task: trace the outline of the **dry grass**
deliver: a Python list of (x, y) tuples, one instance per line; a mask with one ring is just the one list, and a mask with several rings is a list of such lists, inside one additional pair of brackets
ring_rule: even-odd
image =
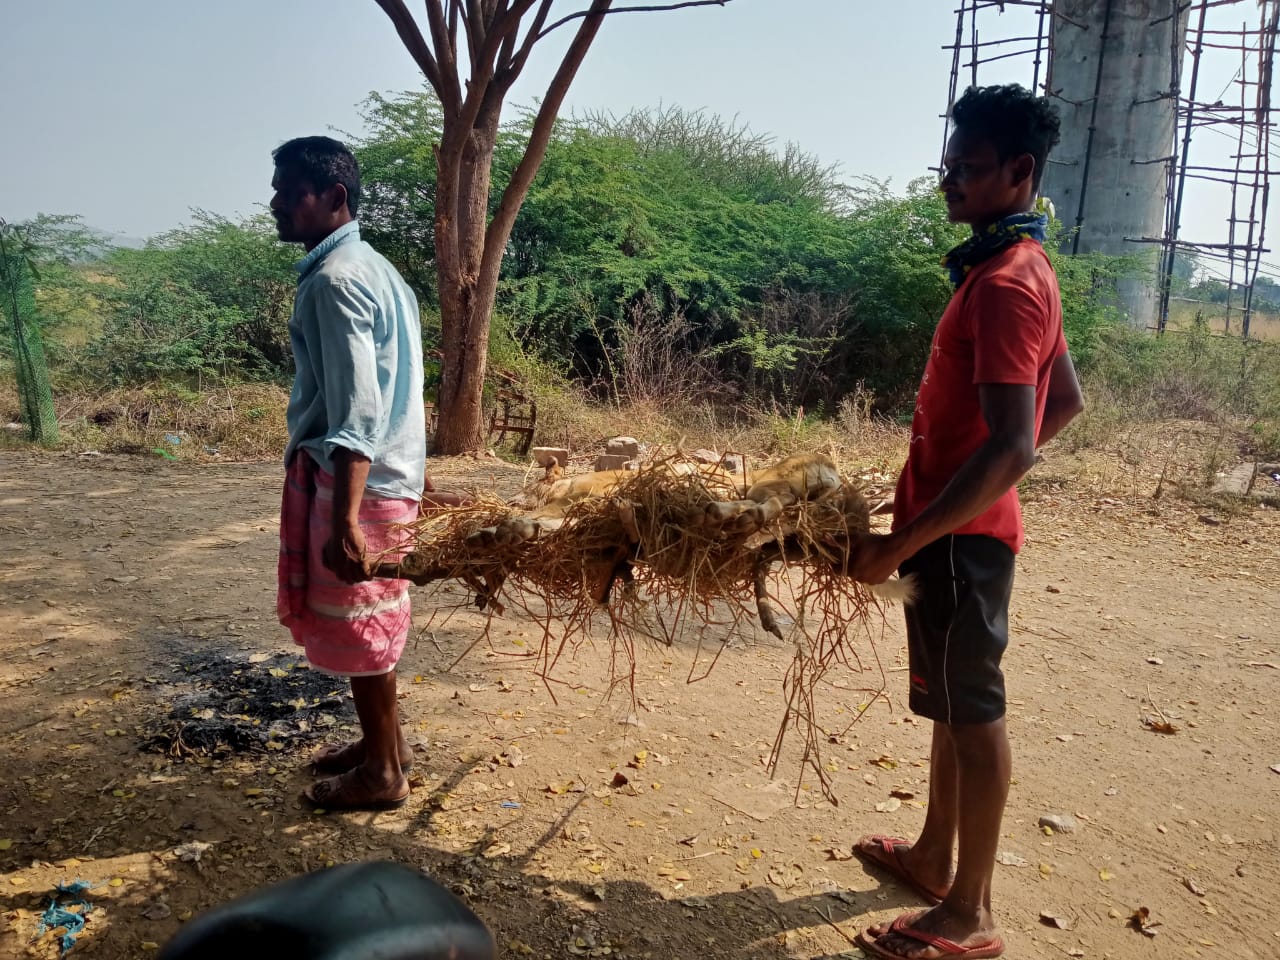
[[(169, 386), (119, 388), (95, 392), (57, 392), (54, 397), (61, 437), (58, 447), (70, 451), (137, 454), (189, 461), (249, 461), (279, 458), (287, 441), (285, 416), (288, 394), (282, 387), (268, 384), (239, 384), (197, 392)], [(20, 413), (16, 392), (9, 382), (0, 387), (0, 420), (16, 420)], [(15, 444), (22, 435), (6, 431), (7, 442)]]
[[(538, 394), (539, 426), (535, 444), (566, 447), (590, 460), (599, 451), (605, 437), (633, 435), (656, 447), (690, 450), (706, 447), (759, 459), (780, 457), (801, 449), (823, 450), (836, 460), (885, 471), (898, 469), (906, 430), (871, 415), (867, 404), (847, 400), (836, 416), (825, 420), (802, 412), (649, 402), (621, 406), (592, 402), (584, 391), (559, 388)], [(270, 384), (233, 384), (197, 392), (174, 386), (153, 385), (96, 391), (87, 389), (57, 390), (54, 397), (61, 431), (60, 449), (148, 455), (191, 461), (240, 461), (278, 458), (288, 441), (284, 415), (289, 393), (282, 387)], [(0, 368), (0, 423), (19, 420), (20, 408), (12, 378)], [(0, 431), (0, 443), (22, 445), (20, 431)]]
[[(587, 639), (598, 622), (607, 628), (610, 677), (633, 697), (637, 658), (644, 643), (674, 645), (690, 628), (698, 639), (688, 670), (691, 682), (713, 670), (723, 647), (706, 637), (730, 638), (752, 630), (750, 620), (772, 621), (795, 652), (785, 678), (785, 711), (771, 759), (777, 763), (786, 737), (799, 738), (804, 763), (826, 785), (820, 750), (829, 737), (843, 733), (822, 701), (834, 699), (833, 673), (843, 667), (881, 680), (861, 691), (864, 705), (882, 695), (885, 684), (873, 636), (881, 608), (865, 589), (842, 575), (841, 537), (867, 528), (866, 498), (886, 494), (906, 452), (907, 430), (871, 416), (867, 403), (848, 402), (827, 421), (786, 412), (588, 405), (577, 395), (561, 394), (560, 406), (544, 407), (542, 443), (567, 440), (575, 450), (596, 451), (601, 438), (624, 432), (675, 451), (703, 446), (746, 455), (749, 467), (803, 449), (826, 452), (849, 479), (840, 498), (796, 504), (765, 531), (712, 530), (688, 520), (729, 495), (700, 477), (640, 472), (610, 498), (583, 502), (574, 508), (561, 528), (535, 540), (500, 543), (472, 536), (513, 517), (512, 506), (484, 493), (469, 507), (425, 516), (415, 527), (414, 568), (423, 580), (462, 579), (484, 601), (504, 599), (542, 629), (535, 667), (554, 692), (557, 666)], [(243, 385), (196, 394), (170, 388), (137, 388), (57, 397), (64, 447), (198, 460), (276, 459), (285, 445), (285, 392), (279, 387)], [(1218, 469), (1235, 461), (1246, 440), (1234, 427), (1191, 420), (1135, 423), (1130, 409), (1089, 388), (1090, 410), (1046, 451), (1046, 460), (1023, 484), (1028, 495), (1203, 498)], [(0, 385), (0, 421), (15, 419), (19, 408), (10, 382)], [(601, 604), (598, 587), (622, 567), (633, 576)], [(18, 444), (13, 432), (3, 431), (0, 444)], [(775, 563), (760, 563), (772, 551)]]
[[(1224, 333), (1228, 320), (1224, 304), (1176, 301), (1170, 305), (1169, 328), (1173, 330), (1185, 330), (1191, 328), (1198, 312), (1203, 315), (1211, 332), (1219, 334)], [(1250, 318), (1250, 336), (1263, 340), (1280, 341), (1280, 315), (1256, 311)], [(1231, 335), (1237, 336), (1241, 333), (1242, 316), (1238, 303), (1232, 311), (1229, 319)]]
[[(851, 534), (870, 530), (870, 510), (860, 480), (848, 476), (839, 487), (790, 505), (762, 524), (751, 510), (736, 514), (723, 508), (743, 494), (730, 474), (688, 470), (687, 461), (675, 454), (644, 467), (605, 496), (583, 499), (569, 508), (559, 525), (544, 529), (499, 501), (483, 498), (467, 506), (430, 513), (412, 527), (414, 550), (400, 562), (383, 565), (381, 575), (406, 577), (422, 584), (457, 579), (476, 590), (478, 605), (500, 611), (509, 603), (543, 628), (536, 667), (551, 691), (557, 664), (588, 637), (596, 614), (609, 617), (611, 688), (625, 687), (634, 699), (637, 644), (648, 638), (672, 646), (677, 628), (715, 624), (727, 642), (751, 616), (794, 647), (795, 655), (784, 682), (786, 709), (772, 755), (776, 764), (788, 731), (802, 737), (802, 760), (827, 788), (820, 747), (836, 732), (825, 729), (819, 719), (819, 699), (829, 671), (841, 666), (863, 667), (863, 656), (879, 663), (868, 621), (882, 610), (866, 587), (846, 576)], [(710, 671), (723, 647), (695, 651), (689, 679)], [(777, 610), (794, 626), (784, 634)], [(668, 610), (670, 622), (657, 613)]]
[[(906, 453), (907, 429), (872, 415), (868, 401), (848, 398), (833, 418), (821, 419), (796, 412), (647, 404), (624, 407), (589, 403), (584, 393), (562, 390), (539, 400), (540, 428), (537, 443), (566, 444), (588, 465), (605, 437), (629, 433), (659, 448), (691, 450), (703, 447), (744, 455), (750, 468), (801, 449), (822, 451), (863, 481), (869, 496), (887, 494)], [(279, 458), (287, 439), (284, 414), (288, 393), (270, 384), (240, 384), (194, 392), (175, 387), (153, 386), (91, 391), (59, 391), (54, 398), (62, 433), (59, 448), (76, 452), (125, 453), (195, 462), (269, 460)], [(1270, 446), (1259, 439), (1260, 426), (1227, 421), (1136, 419), (1131, 397), (1115, 398), (1105, 383), (1085, 382), (1088, 410), (1048, 451), (1049, 467), (1039, 467), (1029, 482), (1041, 482), (1048, 468), (1070, 482), (1100, 493), (1129, 496), (1172, 495), (1198, 496), (1213, 483), (1217, 471), (1241, 460), (1270, 456)], [(20, 410), (12, 378), (0, 370), (0, 424), (18, 420)], [(27, 446), (21, 429), (0, 430), (0, 449)]]
[(1020, 484), (1021, 489), (1070, 488), (1080, 494), (1140, 500), (1180, 499), (1195, 503), (1205, 502), (1221, 473), (1252, 458), (1241, 453), (1248, 448), (1248, 436), (1242, 429), (1225, 424), (1213, 424), (1197, 420), (1168, 420), (1156, 422), (1129, 422), (1114, 410), (1094, 410), (1045, 451), (1046, 462), (1038, 467)]
[(536, 444), (567, 447), (571, 452), (593, 456), (606, 438), (621, 435), (633, 436), (656, 447), (689, 451), (704, 447), (723, 453), (738, 453), (757, 460), (779, 458), (800, 450), (821, 450), (839, 463), (857, 464), (860, 470), (897, 471), (903, 460), (908, 430), (872, 412), (870, 397), (848, 397), (832, 417), (820, 417), (800, 410), (768, 409), (705, 403), (629, 403), (624, 406), (592, 401), (584, 392), (557, 390), (538, 397), (539, 426)]
[[(628, 433), (661, 448), (691, 450), (704, 447), (743, 455), (749, 467), (804, 449), (825, 452), (846, 472), (858, 475), (870, 497), (887, 494), (906, 453), (907, 429), (871, 415), (867, 404), (848, 399), (835, 417), (824, 420), (794, 413), (710, 408), (662, 409), (648, 404), (621, 408), (588, 403), (581, 394), (560, 393), (558, 403), (547, 407), (537, 443), (568, 443), (587, 465), (605, 437)], [(287, 437), (284, 415), (288, 395), (281, 386), (249, 384), (195, 392), (160, 386), (59, 393), (54, 397), (62, 434), (59, 448), (77, 452), (125, 453), (195, 462), (273, 460), (281, 456)], [(1112, 398), (1105, 384), (1085, 383), (1089, 409), (1047, 452), (1048, 465), (1036, 469), (1029, 482), (1039, 482), (1052, 470), (1056, 482), (1069, 482), (1100, 493), (1130, 496), (1199, 495), (1212, 483), (1218, 470), (1257, 454), (1258, 438), (1246, 423), (1135, 419), (1131, 403)], [(20, 407), (12, 380), (0, 371), (0, 424), (18, 420)], [(22, 430), (0, 430), (0, 448), (27, 446)]]

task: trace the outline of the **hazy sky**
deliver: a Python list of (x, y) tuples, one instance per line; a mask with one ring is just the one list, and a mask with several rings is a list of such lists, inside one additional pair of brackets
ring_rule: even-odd
[[(270, 150), (293, 135), (360, 129), (358, 103), (370, 92), (416, 88), (422, 78), (382, 11), (370, 0), (6, 0), (5, 30), (0, 37), (0, 215), (17, 221), (37, 213), (80, 213), (90, 225), (142, 237), (180, 224), (196, 206), (229, 215), (251, 212), (269, 197)], [(568, 110), (625, 110), (661, 104), (718, 112), (840, 165), (846, 176), (869, 175), (902, 186), (938, 162), (951, 55), (941, 48), (955, 37), (954, 0), (732, 0), (727, 6), (614, 16), (605, 24), (569, 95)], [(1220, 201), (1206, 194), (1190, 197), (1183, 235), (1207, 239), (1227, 217)], [(510, 100), (527, 104), (545, 88), (561, 44), (547, 41)], [(1030, 81), (1030, 62), (1015, 60), (983, 69), (981, 82)], [(1001, 35), (1025, 33), (1027, 14), (1015, 10), (996, 19)], [(1204, 155), (1235, 146), (1223, 137), (1204, 135)], [(1208, 87), (1222, 78), (1206, 70)], [(581, 5), (561, 0), (565, 13)]]

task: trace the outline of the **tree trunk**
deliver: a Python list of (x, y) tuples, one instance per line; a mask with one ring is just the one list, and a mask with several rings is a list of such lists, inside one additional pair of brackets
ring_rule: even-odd
[[(400, 37), (440, 99), (443, 113), (442, 141), (436, 152), (438, 174), (435, 217), (435, 235), (443, 352), (435, 454), (457, 454), (476, 449), (485, 441), (482, 405), (491, 313), (496, 297), (501, 264), (514, 221), (548, 146), (558, 109), (613, 0), (591, 0), (588, 8), (546, 27), (553, 0), (475, 0), (465, 5), (426, 0), (431, 42), (426, 41), (404, 0), (375, 0), (393, 22)], [(503, 100), (522, 70), (531, 49), (547, 32), (579, 18), (581, 22), (540, 106), (524, 155), (502, 195), (491, 223), (488, 217), (490, 180)], [(459, 74), (457, 29), (461, 18), (472, 75), (464, 85)], [(687, 0), (670, 7), (722, 4), (727, 0)], [(536, 5), (537, 9), (520, 40), (522, 20)]]
[[(491, 313), (496, 297), (502, 259), (518, 213), (547, 150), (556, 117), (579, 66), (596, 35), (613, 0), (594, 0), (551, 82), (536, 117), (528, 145), (499, 202), (492, 223), (488, 219), (487, 199), (505, 86), (490, 87), (486, 94), (458, 167), (446, 172), (446, 151), (442, 149), (438, 159), (437, 216), (437, 251), (440, 256), (441, 218), (450, 218), (449, 210), (456, 209), (459, 215), (451, 222), (453, 244), (447, 258), (438, 259), (441, 296), (442, 348), (445, 357), (440, 397), (441, 419), (433, 452), (452, 455), (475, 449), (483, 443), (482, 395), (487, 356)], [(451, 198), (447, 206), (441, 201), (441, 192), (447, 189)]]
[(478, 285), (487, 224), (490, 174), (500, 118), (496, 110), (481, 115), (459, 149), (447, 143), (440, 151), (436, 217), (437, 249), (445, 253), (438, 259), (443, 361), (439, 401), (441, 415), (432, 452), (446, 455), (464, 453), (481, 447), (485, 440), (482, 397), (487, 361), (487, 348), (493, 296), (483, 296)]

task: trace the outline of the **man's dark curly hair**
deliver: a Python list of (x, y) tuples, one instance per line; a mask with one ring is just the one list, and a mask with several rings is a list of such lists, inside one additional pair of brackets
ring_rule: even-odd
[(955, 127), (980, 136), (994, 144), (1001, 163), (1025, 153), (1034, 157), (1035, 169), (1032, 186), (1038, 191), (1049, 152), (1059, 141), (1060, 120), (1057, 111), (1047, 97), (1038, 97), (1018, 83), (998, 86), (970, 87), (952, 107), (951, 116)]
[(346, 189), (348, 211), (354, 218), (357, 214), (361, 195), (360, 174), (357, 160), (346, 145), (335, 139), (323, 136), (293, 138), (271, 153), (276, 166), (293, 172), (319, 192), (341, 183)]

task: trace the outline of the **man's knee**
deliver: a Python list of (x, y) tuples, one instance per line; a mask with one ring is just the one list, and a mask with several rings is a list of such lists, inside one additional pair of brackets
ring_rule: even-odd
[(987, 763), (993, 752), (1007, 750), (1008, 746), (1006, 720), (1002, 717), (994, 721), (982, 723), (956, 724), (938, 724), (950, 739), (959, 762)]

